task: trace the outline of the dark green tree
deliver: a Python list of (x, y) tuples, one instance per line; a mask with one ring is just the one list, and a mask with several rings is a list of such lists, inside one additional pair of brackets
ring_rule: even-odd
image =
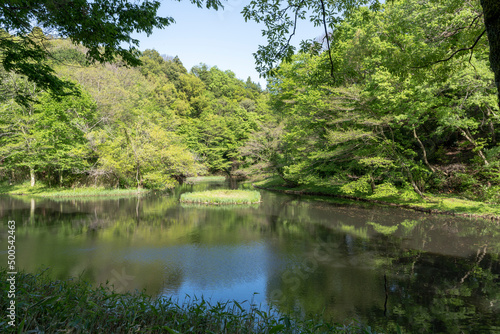
[(481, 0), (481, 5), (483, 9), (484, 19), (486, 29), (490, 48), (490, 62), (492, 70), (495, 75), (495, 81), (498, 93), (499, 101), (500, 105), (500, 2), (496, 0)]

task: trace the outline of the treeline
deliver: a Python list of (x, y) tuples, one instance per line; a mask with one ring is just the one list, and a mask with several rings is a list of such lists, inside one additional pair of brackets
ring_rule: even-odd
[(182, 177), (214, 173), (243, 176), (266, 173), (277, 174), (290, 186), (306, 184), (335, 188), (343, 194), (368, 196), (374, 198), (395, 195), (408, 199), (424, 196), (425, 192), (460, 194), (467, 198), (500, 203), (500, 114), (479, 0), (467, 1), (446, 0), (434, 1), (399, 0), (390, 2), (374, 10), (363, 8), (353, 11), (329, 34), (330, 48), (326, 50), (321, 40), (304, 43), (301, 51), (270, 74), (266, 91), (249, 79), (245, 82), (235, 78), (234, 73), (199, 64), (188, 71), (178, 58), (167, 58), (150, 49), (141, 53), (142, 66), (130, 68), (118, 59), (112, 64), (88, 64), (84, 49), (65, 40), (48, 38), (40, 33), (37, 39), (52, 55), (47, 61), (60, 77), (73, 82), (79, 95), (53, 96), (12, 72), (0, 72), (0, 178), (13, 184), (31, 178), (33, 184), (39, 179), (49, 185), (74, 186), (96, 184), (119, 187), (172, 188)]
[(271, 77), (269, 84), (272, 109), (276, 118), (252, 136), (242, 153), (259, 167), (277, 173), (290, 185), (310, 184), (337, 188), (345, 194), (360, 194), (374, 198), (399, 194), (408, 199), (428, 192), (460, 194), (468, 198), (500, 203), (500, 117), (493, 75), (489, 66), (488, 47), (479, 1), (428, 1), (400, 0), (388, 2), (375, 12), (362, 7), (347, 17), (329, 36), (331, 50), (325, 50), (321, 42), (315, 41), (304, 45), (303, 51), (279, 67)]
[(33, 186), (39, 181), (51, 186), (68, 186), (101, 185), (119, 187), (171, 188), (183, 177), (209, 173), (232, 173), (243, 161), (238, 149), (266, 118), (268, 113), (267, 95), (260, 86), (249, 79), (245, 82), (237, 79), (233, 73), (204, 65), (196, 66), (189, 73), (178, 58), (164, 57), (152, 49), (141, 53), (142, 66), (129, 68), (119, 60), (112, 64), (88, 64), (85, 55), (85, 50), (69, 41), (47, 37), (35, 30), (39, 35), (36, 40), (48, 50), (51, 56), (45, 63), (55, 69), (58, 76), (73, 83), (76, 95), (67, 90), (67, 96), (54, 96), (18, 75), (1, 70), (0, 125), (0, 177), (4, 182), (17, 183), (30, 178)]

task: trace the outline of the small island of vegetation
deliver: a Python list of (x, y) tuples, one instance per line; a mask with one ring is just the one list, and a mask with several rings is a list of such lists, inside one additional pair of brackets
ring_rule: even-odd
[(252, 204), (260, 202), (261, 197), (259, 191), (239, 190), (230, 190), (225, 189), (221, 190), (216, 190), (199, 192), (185, 193), (180, 196), (180, 201), (186, 203), (214, 204), (218, 205), (221, 204)]

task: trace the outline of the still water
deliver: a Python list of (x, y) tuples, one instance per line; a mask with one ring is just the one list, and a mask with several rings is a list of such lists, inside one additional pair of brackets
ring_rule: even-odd
[(318, 197), (294, 196), (262, 191), (262, 203), (250, 206), (200, 206), (179, 204), (178, 199), (182, 192), (230, 186), (226, 184), (205, 183), (178, 187), (171, 195), (121, 198), (55, 200), (6, 197), (0, 197), (1, 235), (0, 261), (6, 263), (7, 220), (16, 220), (16, 252), (18, 269), (29, 271), (50, 268), (52, 278), (81, 277), (96, 284), (110, 282), (117, 291), (146, 290), (149, 294), (181, 300), (202, 298), (213, 301), (235, 300), (267, 308), (271, 303), (277, 310), (307, 317), (311, 314), (321, 314), (325, 320), (347, 323), (360, 321), (380, 330), (392, 332), (397, 328), (414, 333), (500, 333), (500, 225), (496, 223), (443, 216), (422, 214), (398, 209), (356, 204)]

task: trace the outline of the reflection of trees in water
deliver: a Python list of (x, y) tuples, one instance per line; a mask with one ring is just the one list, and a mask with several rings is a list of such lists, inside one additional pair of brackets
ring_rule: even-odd
[(483, 245), (477, 249), (477, 254), (464, 258), (460, 258), (421, 252), (406, 252), (396, 256), (387, 270), (390, 274), (389, 319), (411, 332), (419, 331), (428, 332), (443, 332), (456, 333), (465, 331), (472, 332), (479, 332), (500, 325), (500, 306), (497, 301), (500, 297), (500, 283), (499, 279), (500, 267), (497, 254), (487, 254)]
[[(396, 331), (396, 323), (409, 332), (460, 332), (467, 328), (475, 332), (500, 325), (500, 266), (498, 256), (500, 227), (484, 221), (470, 221), (447, 217), (433, 216), (417, 216), (405, 213), (390, 217), (386, 215), (372, 215), (361, 209), (355, 209), (363, 219), (355, 220), (356, 212), (345, 212), (345, 208), (315, 205), (316, 212), (299, 200), (294, 205), (294, 209), (281, 209), (282, 215), (274, 218), (274, 225), (282, 224), (290, 232), (294, 224), (302, 227), (302, 233), (294, 234), (297, 238), (284, 240), (275, 248), (298, 260), (273, 276), (267, 286), (268, 298), (274, 299), (280, 310), (287, 312), (305, 310), (314, 313), (321, 313), (338, 321), (350, 318), (360, 318), (368, 324), (376, 324), (384, 329)], [(325, 261), (317, 260), (315, 266), (311, 264), (314, 259), (314, 249), (325, 243), (331, 249)]]
[[(393, 330), (396, 323), (409, 332), (455, 331), (469, 323), (473, 331), (477, 329), (474, 324), (499, 325), (500, 282), (499, 277), (500, 227), (489, 222), (473, 221), (451, 217), (422, 215), (407, 211), (324, 201), (320, 198), (299, 197), (263, 192), (262, 201), (257, 207), (182, 207), (177, 202), (181, 191), (200, 190), (195, 186), (185, 185), (170, 196), (114, 199), (56, 201), (6, 198), (0, 201), (0, 217), (16, 220), (19, 243), (26, 255), (19, 253), (19, 262), (27, 268), (36, 268), (43, 264), (54, 264), (54, 277), (78, 276), (84, 270), (83, 277), (101, 283), (113, 277), (113, 270), (120, 273), (124, 267), (126, 274), (134, 277), (129, 286), (130, 290), (148, 287), (149, 292), (178, 289), (186, 277), (179, 265), (164, 266), (154, 261), (131, 261), (126, 251), (135, 252), (137, 248), (160, 249), (182, 245), (229, 246), (265, 241), (267, 252), (289, 260), (267, 264), (267, 294), (281, 290), (278, 306), (281, 310), (302, 309), (316, 313), (324, 312), (326, 317), (334, 316), (337, 321), (359, 316), (363, 321)], [(386, 288), (388, 293), (386, 318), (384, 316)]]

